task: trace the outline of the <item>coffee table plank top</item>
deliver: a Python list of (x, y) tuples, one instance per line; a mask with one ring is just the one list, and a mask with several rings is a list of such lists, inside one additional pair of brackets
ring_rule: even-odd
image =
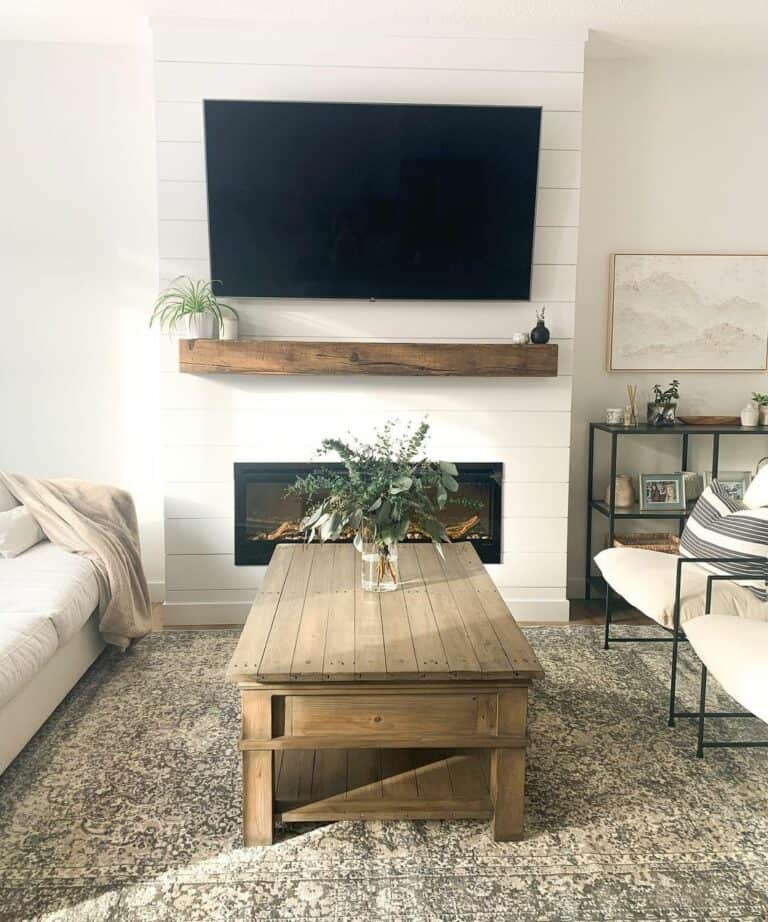
[(470, 543), (443, 545), (444, 557), (430, 544), (400, 545), (400, 587), (389, 593), (368, 593), (359, 588), (359, 557), (351, 545), (278, 545), (227, 672), (229, 680), (248, 683), (376, 680), (459, 680), (530, 679), (544, 675), (539, 662)]

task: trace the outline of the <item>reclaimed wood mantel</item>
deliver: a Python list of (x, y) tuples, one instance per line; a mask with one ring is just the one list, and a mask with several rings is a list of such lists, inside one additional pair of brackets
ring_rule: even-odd
[(200, 339), (179, 341), (180, 372), (206, 374), (457, 376), (502, 377), (544, 377), (557, 375), (558, 349), (557, 344), (521, 345), (499, 343), (318, 342), (250, 339), (234, 341)]

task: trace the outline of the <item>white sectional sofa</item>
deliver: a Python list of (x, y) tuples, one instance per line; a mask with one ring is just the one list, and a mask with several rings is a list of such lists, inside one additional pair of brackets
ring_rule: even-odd
[[(98, 586), (92, 564), (82, 557), (67, 552), (44, 540), (8, 560), (0, 556), (0, 773), (4, 771), (105, 647), (97, 629)], [(0, 513), (18, 504), (0, 487)]]

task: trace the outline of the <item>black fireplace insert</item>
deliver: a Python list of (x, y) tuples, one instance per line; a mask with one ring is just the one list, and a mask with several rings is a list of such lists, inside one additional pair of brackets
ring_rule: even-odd
[[(297, 528), (306, 511), (302, 499), (285, 496), (286, 488), (297, 478), (319, 468), (342, 469), (342, 464), (237, 462), (234, 466), (235, 490), (235, 565), (264, 565), (270, 561), (274, 548), (279, 543), (301, 543), (304, 539)], [(474, 545), (481, 560), (486, 563), (501, 563), (502, 484), (503, 464), (494, 462), (457, 463), (460, 495), (480, 501), (481, 506), (475, 510), (449, 503), (439, 516), (453, 541), (468, 540)], [(421, 542), (431, 540), (414, 529), (405, 540)]]

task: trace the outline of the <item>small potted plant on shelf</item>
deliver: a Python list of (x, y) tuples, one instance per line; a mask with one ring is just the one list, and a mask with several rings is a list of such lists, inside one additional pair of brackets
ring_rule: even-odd
[(398, 543), (413, 535), (423, 536), (438, 547), (451, 539), (437, 514), (451, 501), (470, 508), (479, 508), (480, 503), (458, 497), (457, 469), (452, 462), (427, 460), (422, 454), (430, 426), (423, 420), (415, 430), (409, 427), (398, 437), (395, 421), (389, 420), (369, 445), (358, 440), (324, 439), (318, 454), (336, 453), (343, 463), (344, 471), (322, 469), (300, 478), (287, 490), (287, 494), (304, 498), (309, 511), (298, 527), (310, 542), (317, 536), (323, 542), (354, 536), (354, 546), (362, 556), (362, 587), (370, 591), (388, 591), (398, 588)]
[(222, 328), (224, 313), (237, 318), (237, 312), (229, 305), (218, 301), (213, 291), (211, 281), (197, 280), (182, 276), (174, 279), (156, 301), (150, 320), (150, 328), (157, 320), (162, 331), (185, 336), (190, 339), (208, 339), (217, 338), (218, 330)]
[(768, 394), (764, 393), (754, 392), (752, 395), (752, 402), (757, 404), (759, 412), (759, 425), (764, 426), (768, 426)]
[(659, 427), (674, 426), (676, 422), (676, 411), (679, 398), (679, 383), (678, 379), (673, 379), (664, 391), (659, 384), (653, 385), (654, 400), (647, 403), (647, 421), (649, 425)]

